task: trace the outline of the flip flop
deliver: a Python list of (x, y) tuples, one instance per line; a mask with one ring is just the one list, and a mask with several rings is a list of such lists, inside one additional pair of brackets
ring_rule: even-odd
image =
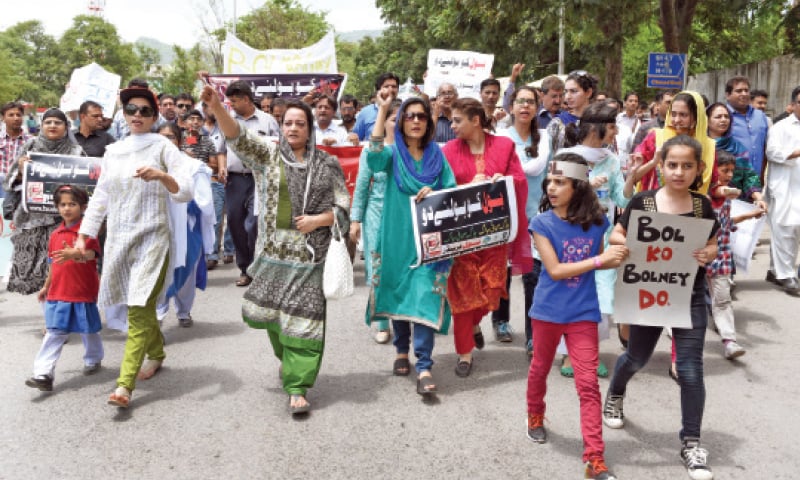
[(597, 373), (598, 377), (605, 378), (607, 378), (609, 374), (608, 368), (606, 366), (602, 361), (600, 361), (597, 368)]
[(115, 390), (109, 397), (107, 402), (109, 405), (116, 406), (122, 408), (128, 408), (129, 406), (131, 395), (131, 391), (124, 387), (119, 386)]
[(394, 362), (393, 369), (393, 374), (396, 376), (408, 376), (410, 372), (410, 360), (406, 357), (402, 357), (400, 358), (396, 358)]
[(434, 394), (437, 392), (437, 388), (432, 376), (424, 376), (418, 378), (417, 385), (417, 394), (425, 396)]
[(137, 380), (146, 380), (151, 378), (157, 374), (160, 370), (163, 364), (163, 360), (157, 360), (147, 359), (144, 364), (137, 376)]
[(306, 399), (306, 404), (301, 406), (292, 406), (291, 401), (304, 396), (302, 395), (290, 395), (290, 404), (289, 408), (292, 415), (296, 415), (308, 413), (311, 409), (311, 405)]
[(565, 366), (564, 364), (566, 360), (566, 354), (562, 359), (560, 370), (560, 374), (565, 377), (572, 378), (574, 377), (574, 370), (572, 366)]

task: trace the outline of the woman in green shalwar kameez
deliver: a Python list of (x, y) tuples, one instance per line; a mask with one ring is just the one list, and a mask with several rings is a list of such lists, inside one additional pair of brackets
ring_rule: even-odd
[(370, 302), (372, 316), (392, 319), (397, 356), (394, 366), (395, 375), (408, 375), (410, 370), (408, 357), (412, 322), (414, 351), (417, 361), (414, 367), (418, 375), (417, 392), (424, 396), (437, 391), (431, 375), (434, 333), (447, 333), (450, 321), (450, 310), (446, 295), (450, 260), (414, 268), (417, 258), (409, 198), (420, 200), (431, 191), (456, 186), (454, 175), (439, 147), (433, 140), (434, 127), (428, 102), (415, 96), (407, 100), (399, 108), (395, 130), (395, 145), (383, 146), (384, 121), (392, 99), (378, 97), (379, 109), (367, 159), (370, 168), (375, 172), (387, 172), (387, 178), (381, 226), (376, 247), (377, 257), (373, 260), (374, 296)]
[(278, 145), (259, 137), (239, 124), (227, 114), (212, 87), (206, 86), (201, 96), (215, 114), (228, 143), (254, 175), (259, 202), (257, 256), (247, 270), (253, 281), (244, 296), (242, 309), (244, 320), (251, 328), (266, 329), (275, 354), (281, 362), (281, 371), (284, 390), (290, 395), (290, 410), (293, 414), (308, 412), (310, 405), (305, 397), (307, 389), (313, 386), (321, 365), (324, 344), (326, 303), (322, 288), (324, 261), (331, 238), (331, 227), (335, 215), (342, 231), (347, 232), (349, 228), (348, 215), (350, 200), (341, 168), (337, 159), (315, 148), (313, 129), (313, 116), (309, 107), (301, 102), (289, 102), (282, 120), (281, 133)]

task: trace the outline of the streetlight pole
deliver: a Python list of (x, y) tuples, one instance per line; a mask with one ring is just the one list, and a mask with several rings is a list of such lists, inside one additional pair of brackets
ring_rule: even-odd
[(559, 42), (558, 65), (558, 75), (564, 75), (565, 69), (565, 47), (564, 24), (564, 15), (565, 11), (563, 1), (559, 9)]

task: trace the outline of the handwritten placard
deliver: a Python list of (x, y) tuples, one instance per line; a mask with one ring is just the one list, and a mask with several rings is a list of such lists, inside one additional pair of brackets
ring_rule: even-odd
[(26, 165), (24, 172), (22, 190), (23, 194), (22, 203), (26, 211), (32, 212), (57, 214), (58, 210), (53, 203), (53, 194), (58, 185), (65, 184), (76, 185), (86, 190), (91, 197), (101, 172), (100, 164), (101, 158), (47, 154), (30, 152), (30, 161)]
[(518, 221), (515, 192), (512, 177), (504, 177), (496, 182), (487, 182), (431, 192), (417, 204), (412, 196), (410, 202), (418, 259), (417, 265), (434, 262), (513, 241), (516, 234)]
[(81, 104), (89, 99), (102, 105), (103, 115), (109, 118), (113, 117), (116, 104), (117, 94), (121, 79), (120, 75), (107, 71), (95, 62), (83, 67), (73, 70), (68, 86), (60, 102), (60, 109), (66, 112), (78, 110)]
[(459, 51), (432, 49), (428, 51), (427, 73), (425, 77), (424, 92), (434, 98), (437, 94), (437, 90), (442, 83), (450, 83), (454, 85), (460, 98), (466, 97), (480, 99), (480, 83), (491, 76), (494, 55), (468, 51)]
[(713, 220), (636, 210), (631, 211), (626, 244), (631, 252), (628, 258), (618, 269), (614, 306), (615, 320), (621, 323), (678, 328), (691, 328), (690, 301), (694, 282), (699, 266), (691, 252), (706, 245), (713, 224)]
[[(736, 230), (731, 233), (730, 239), (734, 261), (738, 272), (744, 273), (748, 273), (749, 268), (756, 246), (764, 227), (766, 220), (766, 216), (756, 219), (752, 218), (741, 222), (736, 225)], [(758, 208), (757, 206), (750, 203), (738, 200), (732, 200), (730, 214), (731, 218), (750, 212)]]

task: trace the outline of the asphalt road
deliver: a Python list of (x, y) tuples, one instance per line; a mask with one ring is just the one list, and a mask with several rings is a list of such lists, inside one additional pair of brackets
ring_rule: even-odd
[[(527, 358), (525, 354), (521, 281), (514, 279), (511, 292), (515, 340), (511, 345), (494, 342), (488, 317), (483, 323), (488, 346), (476, 354), (472, 376), (463, 380), (453, 373), (456, 357), (451, 336), (437, 336), (434, 373), (440, 392), (435, 402), (425, 403), (415, 392), (414, 377), (392, 377), (393, 346), (376, 344), (362, 320), (367, 291), (363, 284), (363, 265), (357, 261), (356, 296), (329, 304), (326, 351), (321, 373), (309, 396), (314, 411), (302, 421), (290, 418), (287, 396), (280, 387), (277, 364), (264, 331), (249, 330), (240, 320), (241, 289), (232, 285), (238, 273), (228, 265), (211, 272), (209, 289), (197, 296), (193, 328), (179, 328), (173, 313), (164, 322), (168, 356), (163, 370), (151, 380), (140, 382), (127, 411), (105, 405), (120, 366), (124, 335), (104, 329), (106, 355), (101, 372), (88, 378), (81, 373), (83, 348), (76, 334), (65, 347), (56, 371), (55, 391), (47, 395), (24, 386), (41, 341), (42, 312), (35, 298), (1, 293), (0, 302), (0, 479), (254, 478), (441, 479), (484, 478), (583, 479), (577, 396), (571, 379), (561, 377), (554, 365), (547, 394), (549, 443), (537, 446), (525, 437)], [(710, 452), (709, 461), (718, 479), (795, 479), (800, 463), (795, 455), (800, 387), (795, 369), (800, 365), (800, 330), (796, 325), (800, 299), (789, 296), (763, 281), (768, 262), (768, 243), (759, 247), (751, 273), (738, 275), (735, 308), (740, 342), (749, 352), (737, 362), (724, 360), (718, 335), (708, 330), (705, 361), (707, 396), (702, 440)], [(670, 342), (664, 337), (649, 365), (631, 382), (625, 404), (626, 429), (604, 431), (607, 462), (620, 479), (687, 479), (679, 459), (679, 388), (667, 375)], [(621, 350), (614, 338), (601, 343), (601, 358), (611, 367)], [(603, 394), (609, 380), (601, 379)]]

